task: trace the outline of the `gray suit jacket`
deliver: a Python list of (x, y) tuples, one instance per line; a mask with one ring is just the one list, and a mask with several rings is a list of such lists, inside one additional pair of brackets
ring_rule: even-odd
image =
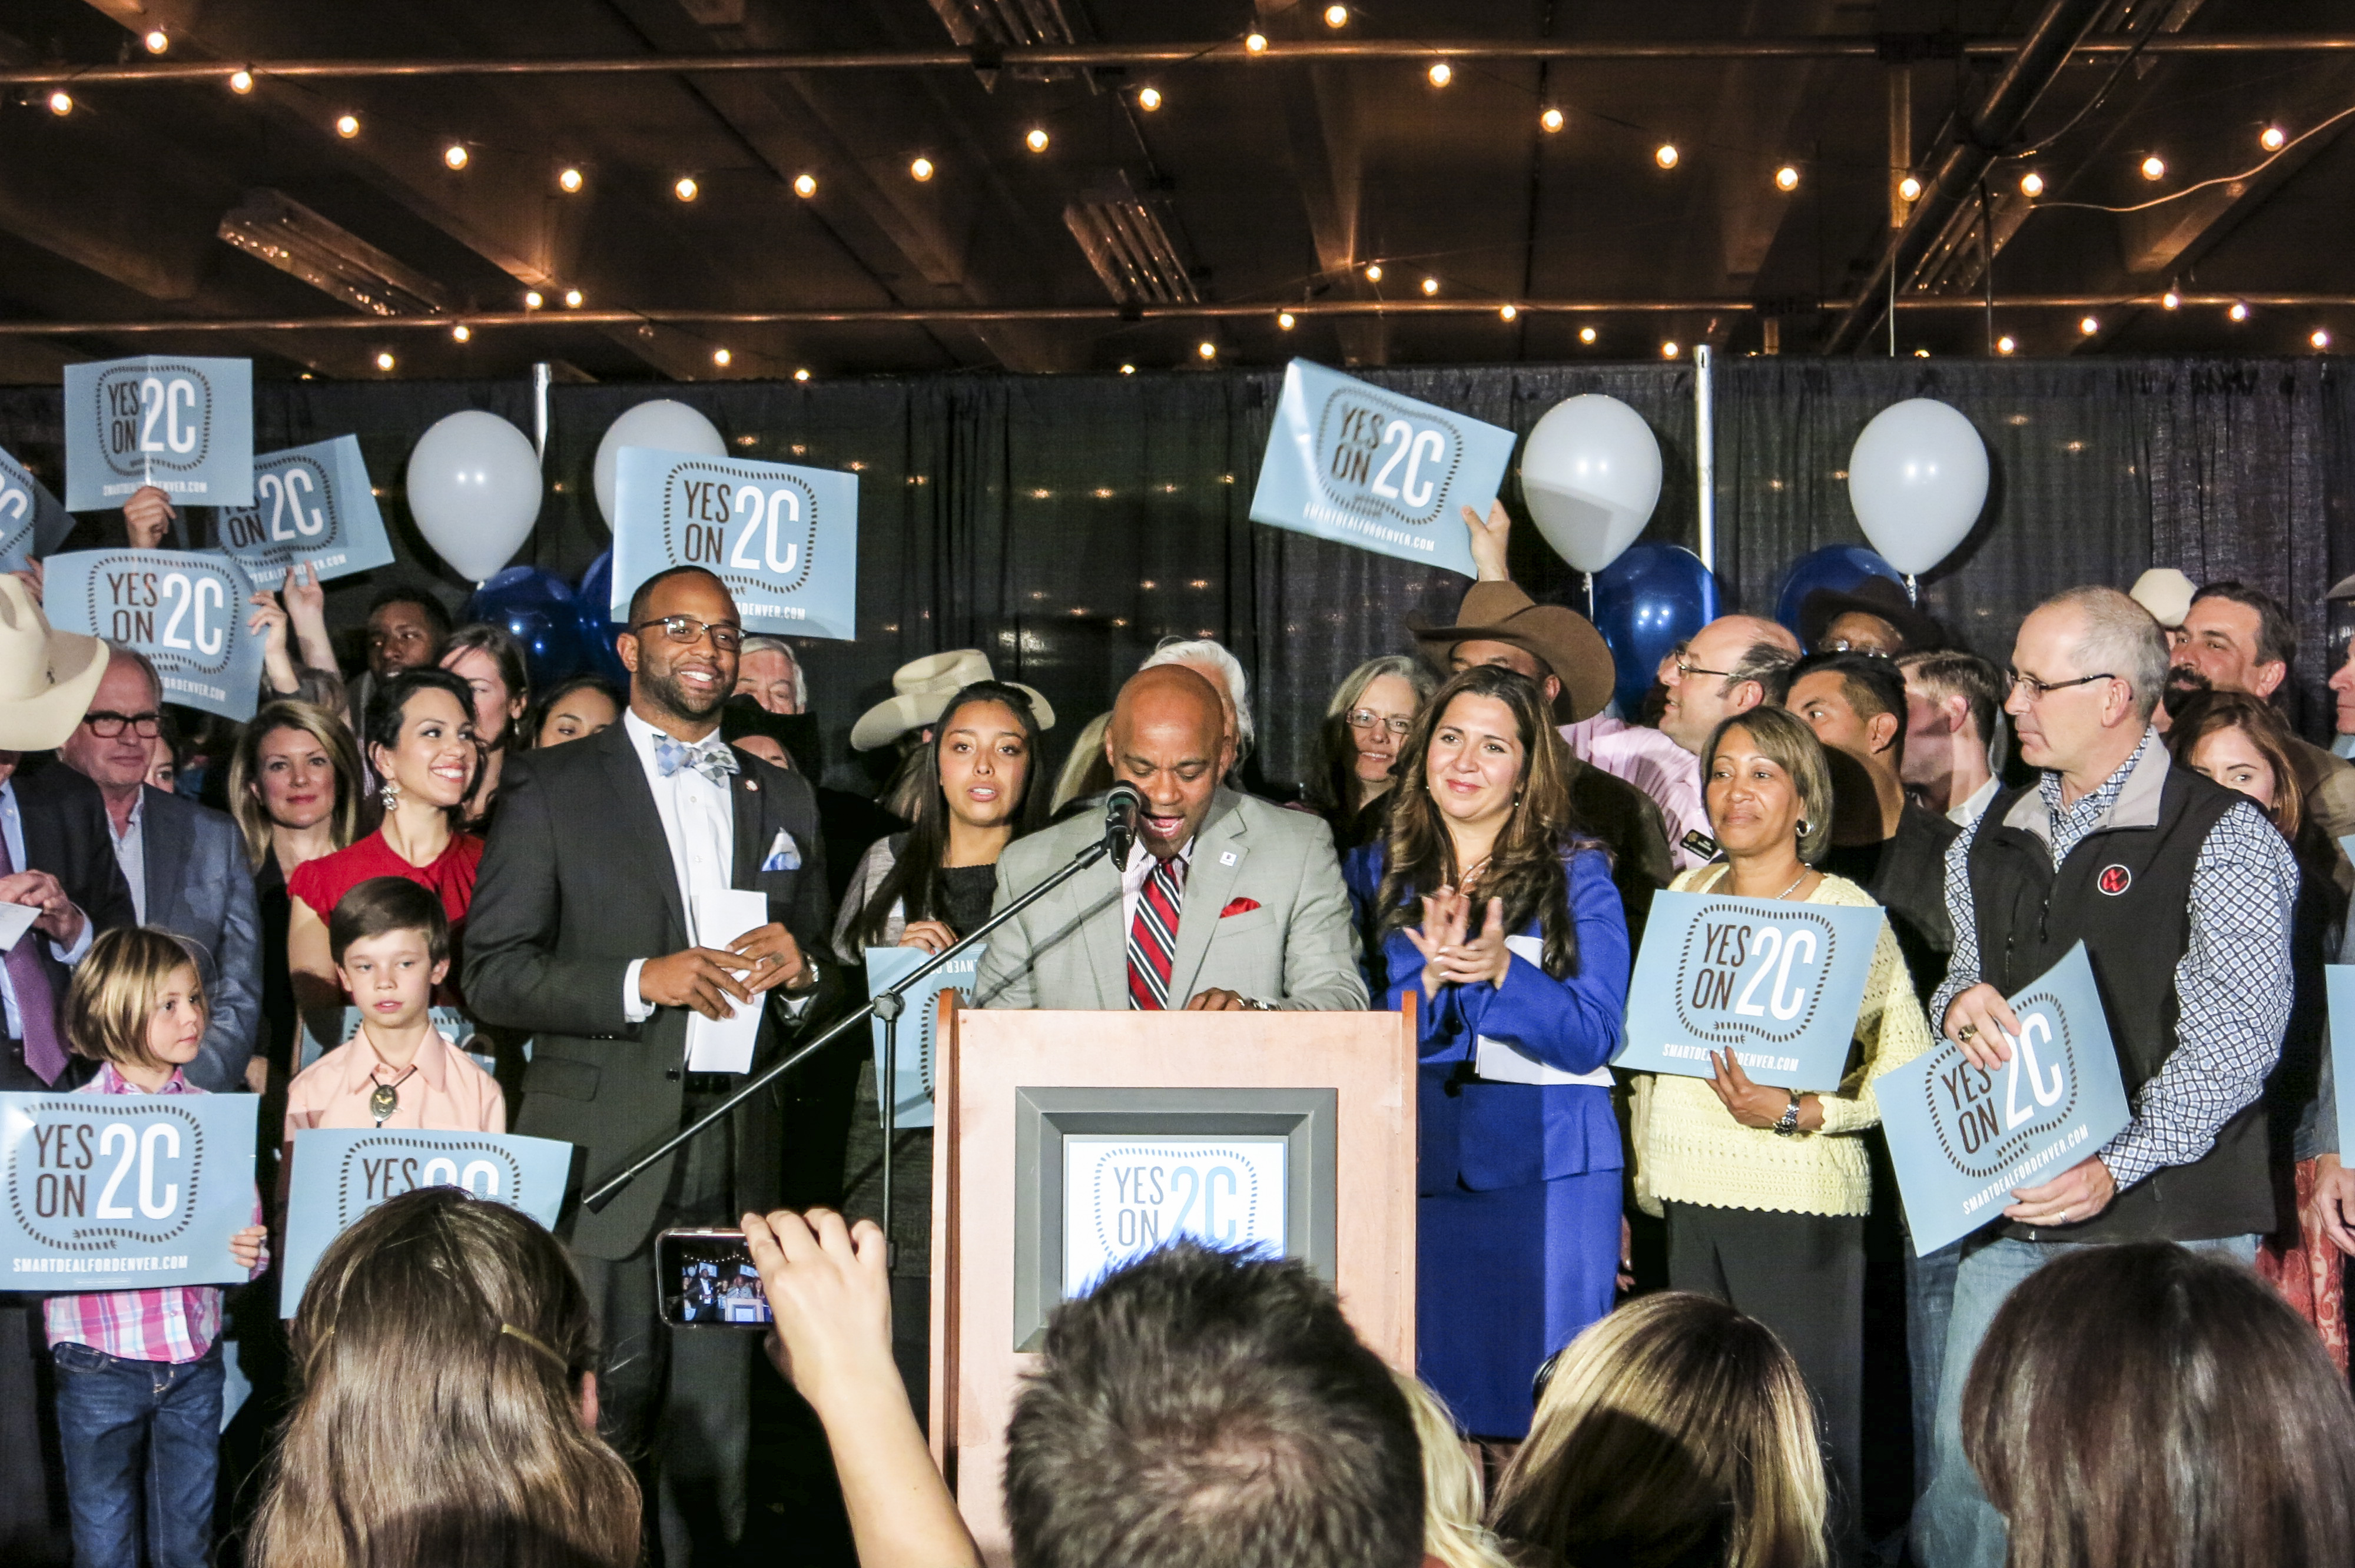
[(143, 787), (143, 842), (146, 898), (146, 925), (171, 932), (196, 945), (208, 1007), (208, 1027), (197, 1058), (183, 1071), (190, 1082), (212, 1093), (243, 1091), (245, 1067), (254, 1049), (260, 1027), (261, 969), (261, 930), (257, 897), (240, 830), (229, 815), (151, 787)]
[[(1189, 855), (1169, 990), (1170, 1007), (1210, 988), (1294, 1010), (1359, 1011), (1370, 1004), (1358, 960), (1358, 941), (1329, 829), (1321, 820), (1220, 788)], [(1128, 1001), (1126, 945), (1120, 877), (1111, 863), (1100, 861), (992, 935), (977, 977), (976, 996), (984, 1007), (1125, 1011)], [(996, 906), (1000, 909), (1065, 864), (1102, 832), (1096, 812), (1083, 810), (1063, 823), (1009, 845), (999, 860)], [(1255, 903), (1255, 907), (1225, 914), (1238, 901)]]

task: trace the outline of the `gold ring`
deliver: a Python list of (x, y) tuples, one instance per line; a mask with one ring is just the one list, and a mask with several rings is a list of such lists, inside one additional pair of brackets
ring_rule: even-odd
[(1957, 1031), (1956, 1039), (1961, 1042), (1966, 1042), (1972, 1039), (1977, 1032), (1976, 1024), (1966, 1023)]

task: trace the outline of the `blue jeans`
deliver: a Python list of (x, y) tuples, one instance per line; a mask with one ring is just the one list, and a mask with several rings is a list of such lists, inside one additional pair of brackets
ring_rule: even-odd
[(116, 1358), (80, 1343), (62, 1342), (50, 1347), (57, 1372), (56, 1401), (77, 1568), (141, 1568), (144, 1507), (144, 1561), (155, 1568), (205, 1568), (211, 1546), (223, 1383), (222, 1351), (218, 1342), (196, 1361), (178, 1364)]
[[(1934, 1470), (1928, 1489), (1916, 1509), (1912, 1528), (1913, 1556), (1926, 1568), (2005, 1568), (2008, 1538), (2002, 1518), (1986, 1499), (1961, 1444), (1963, 1393), (1973, 1362), (1997, 1313), (2014, 1288), (2047, 1264), (2094, 1244), (2032, 1242), (1998, 1236), (1967, 1246), (1956, 1273), (1945, 1363), (1938, 1390)], [(2247, 1235), (2181, 1244), (2192, 1250), (2220, 1254), (2247, 1265), (2254, 1262), (2258, 1237)]]
[(1904, 1263), (1913, 1459), (1913, 1493), (1918, 1501), (1928, 1486), (1933, 1468), (1936, 1414), (1957, 1272), (1964, 1244), (1960, 1240), (1917, 1256), (1908, 1235)]

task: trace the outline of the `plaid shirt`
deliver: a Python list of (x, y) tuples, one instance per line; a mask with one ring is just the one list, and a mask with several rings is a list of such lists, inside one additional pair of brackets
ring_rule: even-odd
[[(219, 1332), (223, 1290), (217, 1287), (171, 1287), (113, 1292), (87, 1292), (50, 1297), (43, 1304), (48, 1343), (76, 1342), (123, 1360), (185, 1363), (204, 1357)], [(136, 1094), (144, 1092), (126, 1081), (110, 1062), (77, 1094)], [(196, 1095), (206, 1091), (188, 1084), (176, 1068), (159, 1093)], [(267, 1247), (251, 1274), (258, 1277), (268, 1266)], [(253, 1224), (264, 1223), (258, 1194)]]
[[(2235, 802), (2212, 826), (2195, 860), (2190, 889), (2189, 941), (2174, 972), (2179, 1010), (2176, 1046), (2160, 1069), (2134, 1097), (2133, 1120), (2099, 1155), (2123, 1190), (2162, 1167), (2192, 1164), (2208, 1152), (2225, 1122), (2259, 1097), (2280, 1051), (2294, 990), (2288, 942), (2300, 875), (2290, 846), (2253, 801)], [(2058, 773), (2045, 772), (2039, 787), (2050, 824), (2051, 855), (2056, 869), (2089, 833), (2104, 824), (2138, 764), (2166, 765), (2157, 731), (2147, 731), (2133, 756), (2095, 789), (2064, 810)], [(1948, 848), (1944, 890), (1956, 940), (1947, 976), (1931, 1001), (1932, 1027), (1943, 1035), (1945, 1012), (1956, 995), (1979, 980), (1980, 959), (1967, 857), (1976, 832), (1966, 832)]]

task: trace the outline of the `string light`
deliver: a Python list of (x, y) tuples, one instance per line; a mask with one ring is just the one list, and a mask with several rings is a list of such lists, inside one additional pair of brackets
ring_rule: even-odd
[(2236, 323), (2247, 321), (2250, 312), (2245, 302), (2236, 302), (2227, 311), (2228, 319)]
[(560, 189), (567, 194), (576, 194), (582, 189), (585, 177), (578, 167), (567, 167), (559, 173), (557, 182)]
[(2286, 143), (2287, 139), (2286, 132), (2277, 125), (2267, 125), (2260, 133), (2259, 140), (2261, 147), (2267, 152), (2278, 152)]
[(798, 196), (805, 199), (814, 197), (818, 188), (818, 183), (815, 176), (806, 173), (797, 175), (793, 184), (793, 188)]
[(170, 48), (170, 37), (165, 29), (158, 27), (148, 31), (143, 40), (146, 48), (152, 55), (164, 55)]
[(805, 383), (810, 379), (811, 372), (805, 367), (797, 367), (794, 374), (794, 378), (796, 382)]
[(1800, 182), (1800, 173), (1796, 166), (1786, 164), (1777, 169), (1774, 175), (1774, 183), (1777, 188), (1786, 193), (1796, 190)]
[(1292, 312), (1280, 312), (1276, 321), (1280, 330), (1288, 332), (1294, 330), (1295, 323), (1295, 318)]
[(1498, 313), (1501, 320), (1509, 323), (1515, 320), (1518, 315), (1518, 309), (1516, 305), (1508, 302), (1500, 305)]
[(716, 347), (711, 356), (716, 366), (724, 368), (730, 365), (733, 354), (726, 346)]
[(584, 294), (578, 288), (568, 290), (562, 298), (566, 307), (571, 309), (580, 309), (584, 302)]
[(2169, 311), (2179, 310), (2181, 302), (2180, 294), (2171, 286), (2162, 294), (2160, 302), (2163, 309)]
[(1661, 345), (1661, 352), (1662, 357), (1671, 359), (1677, 357), (1679, 352), (1679, 345), (1673, 340), (1664, 342)]
[(1427, 296), (1435, 296), (1440, 290), (1440, 281), (1434, 277), (1426, 276), (1421, 282), (1422, 291)]
[(1135, 372), (1135, 366), (1132, 363), (1124, 363), (1119, 367), (1119, 373), (1124, 376), (1133, 376)]
[(1444, 60), (1433, 62), (1429, 68), (1426, 74), (1431, 84), (1435, 88), (1445, 88), (1452, 79), (1452, 68)]
[(380, 371), (390, 372), (395, 366), (395, 357), (390, 352), (379, 352), (375, 357), (376, 366)]
[(693, 176), (682, 175), (674, 183), (673, 191), (677, 200), (684, 203), (696, 201), (699, 194), (699, 187)]
[(1254, 32), (1247, 36), (1243, 45), (1249, 54), (1257, 55), (1264, 53), (1268, 47), (1268, 40), (1263, 35)]
[(2017, 348), (2016, 340), (2008, 334), (1997, 339), (1996, 348), (1998, 355), (2007, 355), (2014, 354)]
[(542, 294), (537, 290), (526, 291), (523, 301), (526, 311), (535, 311), (542, 308), (544, 302)]
[(2023, 175), (2019, 185), (2023, 195), (2030, 198), (2040, 196), (2045, 189), (2045, 182), (2040, 174), (2032, 170)]
[(1597, 340), (1598, 335), (1597, 331), (1593, 326), (1590, 325), (1582, 328), (1579, 334), (1580, 340), (1583, 344), (1590, 345), (1593, 344)]
[(1365, 268), (1364, 276), (1369, 282), (1379, 283), (1383, 274), (1382, 268), (1379, 262), (1369, 264)]
[(1663, 169), (1673, 169), (1678, 162), (1679, 154), (1678, 148), (1672, 143), (1662, 143), (1654, 154), (1656, 163)]
[(48, 101), (48, 105), (52, 114), (62, 117), (70, 113), (74, 107), (74, 101), (70, 95), (62, 89), (52, 92)]
[(2139, 165), (2141, 175), (2147, 181), (2156, 181), (2163, 178), (2167, 171), (2167, 166), (2163, 159), (2155, 154), (2146, 157)]
[(1163, 101), (1163, 94), (1156, 88), (1148, 86), (1142, 89), (1137, 95), (1137, 101), (1141, 109), (1148, 112), (1156, 111), (1161, 107)]
[(1930, 351), (1925, 347), (1917, 347), (1913, 352), (1913, 356), (1922, 359), (1926, 359), (1930, 357)]
[(911, 177), (920, 183), (928, 181), (933, 176), (934, 165), (927, 157), (919, 156), (912, 161), (909, 167), (909, 172)]
[(452, 335), (454, 341), (463, 344), (469, 342), (472, 336), (472, 329), (463, 322), (453, 325)]
[(1549, 107), (1540, 115), (1541, 129), (1550, 133), (1559, 132), (1563, 127), (1566, 121), (1560, 108)]
[(240, 95), (251, 93), (255, 80), (249, 70), (240, 69), (230, 75), (228, 84), (232, 91)]
[(2312, 347), (2318, 350), (2327, 350), (2331, 341), (2329, 333), (2325, 329), (2318, 328), (2309, 336), (2308, 340)]
[(1032, 153), (1037, 154), (1046, 151), (1050, 143), (1050, 134), (1042, 128), (1033, 128), (1026, 133), (1025, 143)]
[(1199, 344), (1197, 349), (1198, 355), (1206, 362), (1215, 359), (1218, 350), (1215, 343), (1206, 339)]
[(2099, 331), (2100, 323), (2096, 317), (2089, 314), (2082, 318), (2078, 325), (2082, 335), (2092, 336)]
[(357, 115), (347, 112), (338, 117), (335, 123), (335, 130), (339, 136), (345, 139), (350, 139), (358, 135), (361, 126)]
[(469, 162), (469, 152), (463, 144), (453, 143), (444, 150), (443, 158), (445, 164), (453, 172), (464, 169)]
[(1917, 200), (1923, 190), (1921, 182), (1914, 176), (1907, 175), (1899, 181), (1898, 189), (1900, 196), (1907, 202)]
[(1343, 27), (1349, 19), (1349, 14), (1346, 5), (1336, 4), (1327, 7), (1324, 13), (1324, 19), (1328, 27), (1336, 29)]

